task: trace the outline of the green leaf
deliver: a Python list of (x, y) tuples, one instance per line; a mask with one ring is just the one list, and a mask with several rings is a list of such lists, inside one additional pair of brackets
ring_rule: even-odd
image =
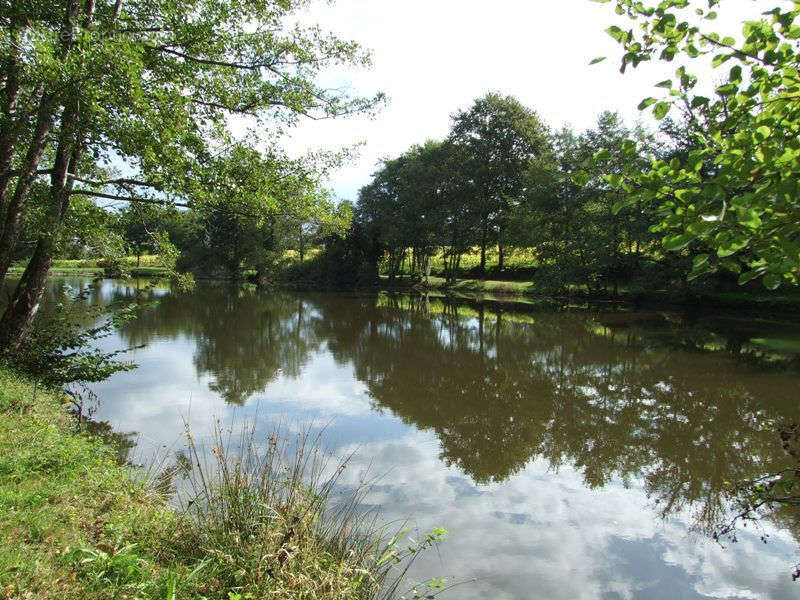
[(696, 236), (687, 233), (682, 234), (671, 237), (667, 237), (663, 239), (663, 246), (666, 251), (675, 251), (685, 247), (694, 240)]
[(603, 178), (608, 184), (614, 188), (621, 188), (623, 181), (623, 177), (619, 174), (611, 174), (603, 176)]
[(740, 210), (738, 213), (738, 222), (743, 225), (752, 229), (756, 229), (762, 225), (762, 221), (756, 211), (752, 209), (747, 209), (745, 210)]
[(638, 106), (638, 110), (643, 110), (654, 104), (658, 102), (657, 98), (650, 97), (641, 101), (639, 105)]
[(570, 178), (573, 183), (579, 187), (584, 187), (591, 179), (588, 173), (582, 170), (581, 170), (572, 174)]
[(733, 83), (729, 83), (716, 88), (716, 92), (722, 96), (726, 97), (735, 94), (738, 90), (738, 86)]
[(706, 264), (710, 258), (710, 254), (701, 254), (694, 257), (693, 262), (693, 268), (696, 269)]
[(592, 156), (595, 161), (602, 161), (609, 160), (613, 157), (610, 151), (606, 149), (604, 149), (597, 152)]
[(763, 270), (757, 269), (753, 269), (755, 270), (746, 271), (741, 274), (738, 280), (738, 285), (743, 285), (757, 278), (763, 274)]
[(693, 280), (713, 270), (712, 266), (707, 262), (693, 268), (690, 272), (687, 277), (688, 280)]
[(744, 238), (733, 240), (729, 239), (721, 242), (717, 250), (717, 254), (720, 258), (724, 258), (730, 256), (743, 249), (749, 244), (751, 238)]
[(781, 277), (773, 273), (769, 273), (763, 277), (763, 283), (766, 288), (770, 290), (774, 290), (780, 287), (782, 281)]
[[(600, 56), (595, 58), (588, 64), (593, 65), (597, 64), (606, 60), (606, 56)], [(592, 1), (596, 1), (598, 0), (594, 0)]]
[(612, 206), (612, 214), (616, 215), (623, 209), (635, 203), (635, 199), (627, 195), (625, 198), (616, 202)]
[(669, 112), (670, 108), (670, 104), (662, 101), (663, 102), (658, 102), (655, 106), (653, 110), (654, 117), (658, 120), (663, 120)]
[(757, 137), (760, 140), (765, 140), (770, 136), (772, 132), (771, 128), (765, 125), (762, 125), (756, 129)]
[(624, 43), (628, 37), (628, 33), (616, 26), (611, 26), (606, 29), (606, 33), (620, 43)]

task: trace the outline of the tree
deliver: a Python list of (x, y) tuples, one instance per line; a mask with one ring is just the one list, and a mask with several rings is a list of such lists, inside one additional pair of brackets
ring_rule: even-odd
[(795, 41), (800, 38), (799, 9), (784, 10), (779, 6), (766, 11), (759, 5), (760, 16), (743, 24), (741, 40), (725, 37), (707, 28), (717, 17), (718, 0), (697, 1), (681, 0), (649, 1), (615, 0), (616, 10), (637, 23), (629, 31), (613, 25), (606, 31), (623, 46), (622, 70), (652, 60), (673, 61), (677, 56), (686, 57), (689, 66), (707, 58), (713, 68), (727, 67), (723, 81), (709, 94), (698, 90), (699, 78), (683, 65), (676, 70), (676, 78), (658, 84), (669, 93), (666, 98), (646, 98), (639, 108), (651, 107), (656, 118), (661, 120), (676, 106), (687, 113), (693, 146), (686, 156), (674, 156), (670, 161), (654, 159), (648, 169), (635, 169), (613, 181), (626, 194), (618, 207), (630, 206), (641, 200), (658, 202), (666, 215), (658, 226), (666, 250), (679, 250), (698, 240), (712, 250), (695, 255), (691, 278), (722, 268), (738, 273), (740, 284), (759, 278), (768, 289), (800, 283), (800, 205), (797, 200), (800, 189), (800, 70), (800, 52)]
[(317, 173), (301, 160), (291, 160), (275, 148), (267, 155), (244, 145), (238, 144), (211, 161), (210, 167), (197, 174), (192, 194), (193, 198), (203, 198), (189, 212), (195, 223), (192, 235), (184, 247), (183, 265), (207, 275), (241, 279), (247, 271), (255, 271), (258, 280), (262, 280), (279, 266), (287, 250), (295, 249), (299, 243), (304, 250), (311, 234), (343, 226), (337, 221), (346, 215), (338, 213), (326, 190), (320, 186)]
[(642, 147), (652, 148), (652, 137), (640, 127), (627, 128), (617, 113), (605, 111), (599, 116), (595, 127), (579, 134), (566, 127), (553, 136), (553, 161), (536, 163), (525, 174), (525, 195), (509, 220), (508, 237), (516, 244), (535, 248), (538, 266), (534, 279), (540, 289), (565, 291), (572, 285), (584, 285), (589, 294), (612, 291), (616, 294), (621, 283), (629, 283), (644, 271), (644, 264), (650, 260), (652, 235), (648, 230), (654, 219), (651, 205), (641, 203), (616, 212), (612, 209), (620, 198), (619, 192), (607, 183), (603, 174), (624, 172), (631, 162), (640, 166), (647, 164), (645, 156), (623, 152), (623, 141), (633, 138), (640, 140)]
[(473, 195), (471, 199), (478, 222), (480, 234), (481, 259), (480, 266), (481, 272), (485, 272), (487, 244), (498, 242), (499, 246), (499, 270), (503, 269), (503, 251), (504, 233), (508, 225), (508, 219), (523, 190), (523, 174), (534, 160), (544, 160), (550, 153), (549, 131), (534, 111), (525, 107), (513, 97), (490, 93), (474, 102), (469, 110), (457, 112), (454, 116), (450, 138), (453, 143), (463, 147), (468, 157), (469, 170), (472, 174)]
[[(3, 34), (0, 61), (4, 64), (0, 105), (0, 211), (4, 221), (0, 237), (0, 282), (4, 279), (15, 248), (32, 186), (48, 177), (46, 219), (24, 273), (0, 321), (0, 349), (11, 349), (19, 344), (36, 313), (56, 244), (73, 197), (80, 195), (148, 203), (207, 204), (211, 192), (195, 185), (216, 157), (232, 143), (227, 128), (232, 115), (247, 116), (269, 125), (262, 130), (271, 136), (301, 117), (327, 118), (371, 109), (381, 98), (348, 97), (337, 91), (329, 91), (315, 82), (319, 71), (332, 63), (366, 64), (368, 56), (354, 43), (327, 36), (315, 29), (288, 26), (294, 12), (305, 4), (302, 0), (270, 0), (244, 3), (227, 0), (188, 0), (183, 2), (124, 0), (54, 0), (34, 3), (4, 2), (0, 17)], [(136, 175), (116, 175), (107, 166), (122, 163)]]
[(429, 178), (436, 165), (427, 160), (434, 151), (435, 142), (429, 142), (424, 146), (415, 146), (397, 158), (383, 160), (381, 167), (373, 176), (373, 181), (359, 191), (358, 208), (362, 222), (368, 227), (388, 254), (389, 275), (392, 280), (402, 271), (410, 248), (412, 260), (410, 272), (415, 273), (418, 261), (423, 264), (430, 255), (431, 242), (430, 235), (431, 231), (430, 220), (432, 215), (431, 206), (435, 201)]
[(143, 205), (132, 203), (119, 211), (119, 225), (127, 247), (137, 258), (137, 267), (140, 266), (141, 255), (150, 252), (156, 252), (154, 233), (160, 229), (163, 219), (166, 215), (167, 209), (156, 205)]

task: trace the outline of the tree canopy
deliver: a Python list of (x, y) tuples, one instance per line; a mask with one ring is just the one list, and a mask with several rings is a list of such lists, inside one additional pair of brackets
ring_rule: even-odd
[[(275, 156), (262, 150), (284, 129), (303, 117), (319, 119), (372, 110), (382, 97), (354, 97), (317, 83), (319, 72), (333, 64), (367, 65), (370, 57), (356, 43), (336, 38), (317, 29), (292, 24), (296, 11), (308, 4), (303, 0), (230, 1), (189, 0), (177, 3), (164, 0), (58, 0), (32, 3), (7, 0), (0, 9), (0, 61), (3, 65), (0, 83), (0, 280), (4, 279), (13, 258), (33, 191), (43, 198), (44, 209), (38, 238), (24, 273), (0, 321), (0, 347), (14, 347), (35, 315), (58, 237), (74, 198), (79, 196), (155, 204), (180, 204), (193, 207), (263, 214), (275, 209), (290, 179), (302, 181), (305, 177), (276, 166)], [(256, 126), (244, 141), (233, 137), (230, 126), (233, 118), (249, 118)]]

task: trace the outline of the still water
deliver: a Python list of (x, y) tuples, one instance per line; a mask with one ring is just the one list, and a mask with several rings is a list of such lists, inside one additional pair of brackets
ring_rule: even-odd
[[(792, 583), (791, 570), (800, 560), (798, 514), (785, 510), (738, 534), (738, 543), (719, 546), (706, 532), (729, 517), (726, 492), (732, 484), (792, 466), (774, 424), (800, 421), (800, 324), (713, 314), (539, 308), (523, 304), (450, 300), (380, 293), (339, 294), (244, 291), (221, 286), (201, 286), (189, 294), (172, 293), (165, 287), (143, 292), (143, 282), (105, 282), (94, 293), (91, 303), (144, 299), (157, 301), (103, 343), (106, 348), (139, 347), (129, 355), (140, 367), (94, 387), (101, 400), (94, 417), (135, 440), (137, 456), (179, 446), (185, 418), (198, 438), (210, 434), (213, 420), (257, 419), (259, 431), (270, 432), (278, 422), (285, 428), (325, 428), (324, 443), (336, 456), (356, 452), (343, 477), (353, 485), (367, 473), (380, 476), (366, 499), (387, 522), (407, 519), (422, 530), (443, 526), (450, 532), (445, 543), (416, 564), (412, 575), (419, 580), (437, 576), (464, 582), (442, 598), (542, 599), (613, 598), (800, 598), (800, 583)], [(51, 291), (89, 284), (78, 280), (58, 280)]]

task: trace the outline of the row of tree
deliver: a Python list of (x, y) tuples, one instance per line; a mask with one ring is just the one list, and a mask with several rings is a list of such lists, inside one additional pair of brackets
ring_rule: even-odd
[[(685, 64), (676, 69), (674, 78), (658, 83), (662, 96), (643, 99), (638, 108), (651, 111), (662, 124), (658, 136), (623, 127), (615, 115), (602, 114), (596, 128), (579, 135), (567, 129), (551, 134), (535, 113), (513, 99), (490, 93), (454, 116), (450, 134), (444, 142), (428, 142), (384, 163), (360, 194), (355, 218), (361, 234), (352, 239), (371, 238), (372, 261), (383, 261), (390, 278), (405, 268), (424, 278), (430, 271), (432, 257), (441, 252), (444, 273), (455, 278), (464, 253), (474, 247), (480, 248), (479, 274), (486, 275), (486, 247), (497, 245), (498, 270), (502, 271), (507, 247), (523, 246), (535, 249), (538, 281), (557, 288), (578, 284), (591, 291), (639, 281), (649, 288), (715, 273), (743, 285), (759, 279), (768, 290), (800, 283), (800, 136), (800, 55), (796, 41), (800, 36), (800, 6), (788, 2), (760, 12), (743, 23), (739, 39), (712, 30), (720, 9), (718, 0), (615, 0), (616, 14), (635, 22), (627, 29), (613, 24), (606, 32), (623, 46), (621, 72), (649, 61), (671, 62), (679, 56)], [(691, 69), (702, 59), (719, 72), (720, 82), (705, 87)], [(665, 120), (671, 112), (680, 116)]]
[(580, 284), (592, 292), (642, 277), (683, 277), (685, 264), (675, 257), (665, 257), (651, 229), (658, 219), (654, 204), (641, 202), (614, 211), (621, 194), (608, 183), (607, 175), (622, 173), (632, 162), (644, 167), (650, 154), (676, 153), (681, 131), (670, 121), (666, 123), (660, 141), (641, 127), (627, 128), (616, 113), (603, 112), (594, 128), (579, 134), (567, 127), (555, 132), (546, 126), (536, 113), (512, 97), (491, 93), (475, 101), (471, 108), (453, 115), (451, 133), (444, 141), (429, 141), (383, 163), (370, 184), (361, 189), (356, 209), (356, 221), (377, 243), (378, 255), (390, 277), (409, 270), (414, 275), (425, 278), (436, 268), (452, 280), (460, 273), (462, 256), (476, 248), (480, 253), (477, 275), (487, 274), (487, 248), (497, 247), (496, 275), (504, 276), (506, 253), (516, 248), (533, 248), (537, 281), (554, 289)]

